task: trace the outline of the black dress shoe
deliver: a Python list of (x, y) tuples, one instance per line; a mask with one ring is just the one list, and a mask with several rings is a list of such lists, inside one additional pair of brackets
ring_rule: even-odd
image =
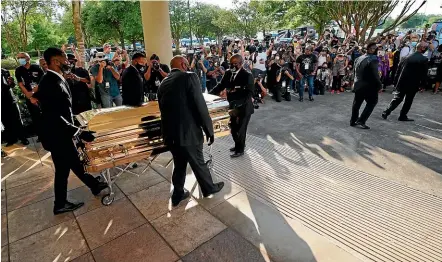
[(362, 129), (369, 129), (371, 128), (366, 125), (362, 123), (357, 122), (356, 125), (360, 127)]
[(189, 192), (185, 190), (183, 194), (180, 196), (176, 196), (172, 195), (172, 206), (178, 206), (180, 202), (188, 198), (189, 196), (190, 198), (190, 194)]
[(207, 197), (213, 194), (217, 193), (222, 190), (222, 189), (224, 186), (224, 182), (218, 182), (220, 183), (215, 183), (214, 186), (214, 190), (212, 192), (205, 194), (202, 195), (205, 197)]
[(301, 96), (299, 99), (300, 102), (303, 102), (303, 98)]
[(73, 211), (79, 208), (85, 204), (82, 202), (77, 203), (73, 203), (66, 201), (66, 203), (61, 207), (54, 207), (53, 211), (54, 215), (55, 215), (67, 212)]
[(404, 117), (399, 117), (398, 120), (401, 121), (414, 121), (414, 119), (411, 119), (406, 116)]
[(233, 154), (229, 156), (232, 158), (234, 158), (239, 157), (245, 154), (243, 153), (245, 152), (238, 153), (240, 152), (236, 152)]
[(96, 196), (100, 194), (102, 190), (106, 189), (108, 187), (107, 183), (103, 182), (99, 182), (95, 188), (91, 189), (92, 193), (92, 194)]
[(309, 97), (309, 101), (314, 101), (313, 97)]
[(350, 126), (355, 127), (357, 124), (354, 122), (350, 122)]
[(233, 147), (229, 149), (231, 153), (232, 152), (235, 152), (236, 148), (234, 147)]
[(24, 145), (29, 145), (30, 141), (29, 143), (28, 139), (25, 139), (21, 140), (21, 143)]
[(382, 118), (386, 120), (388, 116), (389, 115), (385, 112), (382, 113)]

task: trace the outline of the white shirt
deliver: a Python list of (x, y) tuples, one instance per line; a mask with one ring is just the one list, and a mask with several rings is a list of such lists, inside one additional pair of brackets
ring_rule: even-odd
[(401, 49), (400, 54), (400, 59), (401, 59), (406, 56), (410, 54), (411, 52), (411, 48), (407, 46), (405, 46)]
[(264, 71), (266, 70), (265, 63), (267, 57), (266, 52), (260, 52), (262, 53), (258, 53), (257, 58), (257, 62), (253, 65), (253, 69), (254, 68)]

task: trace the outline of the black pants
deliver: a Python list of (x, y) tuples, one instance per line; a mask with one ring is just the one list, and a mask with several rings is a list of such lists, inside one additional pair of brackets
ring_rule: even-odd
[(338, 76), (333, 76), (332, 90), (337, 91), (341, 90), (339, 89), (341, 88), (343, 75), (336, 75)]
[(19, 109), (17, 103), (11, 104), (2, 104), (1, 109), (1, 120), (5, 128), (4, 133), (5, 138), (8, 143), (15, 143), (18, 139), (25, 140), (26, 138), (23, 126)]
[(173, 172), (172, 181), (174, 188), (173, 196), (179, 197), (183, 195), (184, 191), (184, 187), (186, 175), (186, 170), (188, 162), (189, 163), (194, 173), (203, 194), (209, 194), (214, 191), (214, 186), (212, 178), (209, 170), (205, 162), (202, 149), (203, 149), (203, 143), (198, 145), (188, 146), (171, 146), (171, 152), (173, 156), (174, 164), (174, 168)]
[(243, 153), (245, 148), (245, 144), (246, 138), (247, 127), (251, 117), (251, 115), (247, 115), (243, 117), (231, 117), (230, 119), (231, 131), (232, 137), (235, 143), (235, 152), (239, 153)]
[(400, 117), (406, 117), (410, 109), (413, 102), (415, 96), (417, 92), (415, 91), (407, 91), (409, 92), (401, 91), (397, 91), (394, 93), (394, 97), (385, 111), (388, 115), (399, 106), (399, 105), (404, 99), (405, 97), (405, 101), (403, 105), (400, 113)]
[(55, 199), (54, 203), (57, 208), (64, 205), (66, 201), (67, 196), (67, 192), (68, 178), (71, 169), (77, 177), (85, 184), (91, 189), (95, 189), (99, 182), (90, 174), (86, 173), (78, 155), (78, 152), (75, 147), (73, 141), (65, 141), (59, 144), (55, 147), (51, 149), (51, 153), (55, 169), (55, 176), (54, 185)]
[[(363, 90), (357, 90), (359, 91), (355, 91), (355, 95), (352, 108), (352, 114), (351, 118), (350, 123), (353, 123), (358, 122), (364, 125), (373, 111), (378, 101), (378, 93), (373, 91), (367, 92)], [(364, 101), (366, 102), (366, 105), (361, 115), (359, 117), (359, 110), (361, 106)]]
[(38, 137), (39, 135), (40, 137), (41, 129), (41, 124), (40, 126), (41, 120), (40, 122), (41, 116), (41, 112), (40, 107), (31, 103), (29, 99), (27, 99), (26, 102), (27, 107), (29, 112), (31, 116), (32, 121), (34, 130)]

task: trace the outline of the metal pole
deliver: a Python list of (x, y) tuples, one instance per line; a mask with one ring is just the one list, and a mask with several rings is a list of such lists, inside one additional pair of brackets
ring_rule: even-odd
[(190, 6), (190, 0), (187, 1), (188, 9), (189, 24), (190, 38), (190, 49), (193, 49), (192, 31), (191, 25), (191, 21)]

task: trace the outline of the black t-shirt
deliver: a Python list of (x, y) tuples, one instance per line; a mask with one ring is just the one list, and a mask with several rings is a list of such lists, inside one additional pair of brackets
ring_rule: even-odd
[(299, 69), (301, 74), (303, 75), (307, 75), (312, 73), (315, 68), (315, 64), (317, 63), (317, 57), (313, 54), (308, 55), (304, 54), (302, 54), (297, 58), (296, 63), (299, 64)]
[[(88, 86), (86, 83), (80, 81), (76, 81), (72, 79), (67, 79), (72, 96), (72, 109), (74, 116), (85, 111), (92, 109), (91, 104), (91, 99)], [(88, 71), (83, 68), (74, 68), (70, 72), (81, 78), (87, 78), (90, 82), (90, 76)]]
[(226, 70), (230, 68), (229, 63), (227, 60), (224, 60), (221, 64), (222, 67)]
[(277, 72), (280, 68), (278, 64), (277, 63), (273, 63), (270, 67), (270, 69), (267, 73), (267, 82), (272, 83), (276, 83), (276, 80)]
[(13, 93), (12, 89), (13, 85), (9, 85), (7, 81), (7, 80), (10, 76), (10, 75), (9, 71), (2, 68), (1, 71), (2, 82), (1, 85), (1, 103), (2, 107), (4, 106), (8, 106), (17, 102), (17, 100)]
[[(156, 93), (160, 84), (164, 78), (160, 73), (161, 72), (152, 69), (150, 78), (147, 82), (147, 86), (149, 90), (151, 90)], [(170, 71), (169, 67), (165, 64), (160, 64), (160, 67), (164, 72), (169, 73), (170, 73)], [(148, 66), (146, 70), (149, 70)]]
[(24, 66), (20, 66), (16, 68), (15, 72), (15, 76), (17, 80), (17, 84), (18, 83), (22, 82), (28, 91), (32, 91), (32, 85), (37, 85), (44, 74), (43, 70), (37, 65), (31, 64), (29, 69), (25, 68)]

